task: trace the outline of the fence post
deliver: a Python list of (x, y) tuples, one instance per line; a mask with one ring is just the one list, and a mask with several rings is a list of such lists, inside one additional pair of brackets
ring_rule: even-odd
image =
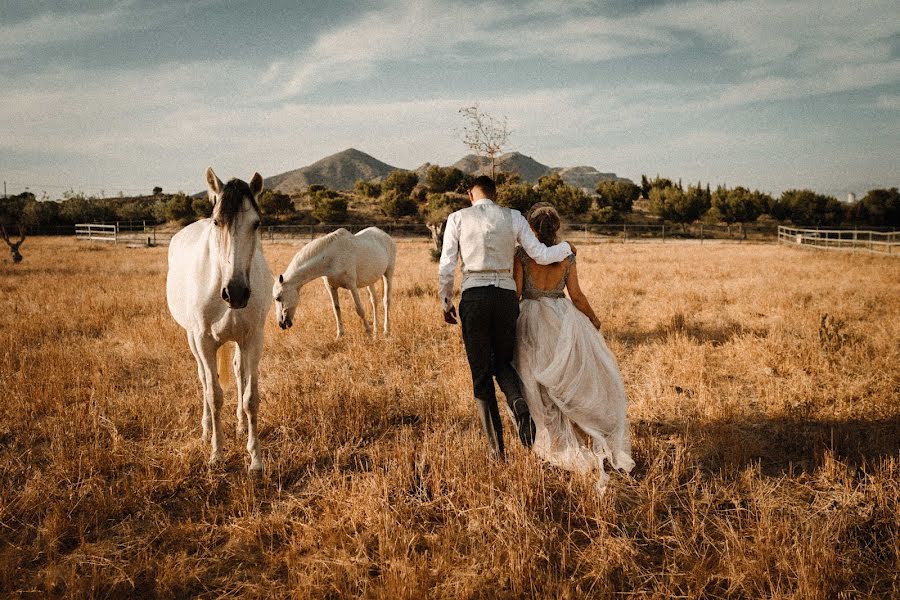
[(623, 243), (627, 243), (628, 236), (627, 227), (627, 223), (623, 223)]
[(703, 241), (704, 234), (703, 227), (703, 223), (700, 223), (700, 242), (702, 245)]
[(663, 224), (662, 227), (662, 240), (664, 244), (666, 239), (665, 228), (665, 224)]

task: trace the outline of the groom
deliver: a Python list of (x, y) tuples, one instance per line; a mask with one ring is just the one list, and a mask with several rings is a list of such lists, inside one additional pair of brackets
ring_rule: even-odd
[(524, 217), (517, 211), (496, 204), (496, 187), (491, 177), (481, 176), (475, 179), (468, 192), (472, 206), (452, 213), (447, 219), (439, 268), (439, 294), (443, 304), (444, 320), (450, 324), (457, 324), (457, 313), (452, 301), (457, 257), (462, 261), (462, 295), (459, 307), (463, 339), (472, 377), (476, 406), (492, 455), (499, 458), (504, 456), (502, 428), (493, 379), (497, 381), (515, 418), (519, 438), (524, 446), (530, 447), (534, 439), (534, 426), (521, 390), (520, 379), (511, 364), (515, 347), (516, 325), (519, 310), (513, 271), (514, 252), (517, 241), (538, 264), (549, 264), (561, 261), (573, 252), (568, 243), (564, 242), (549, 248), (537, 240)]

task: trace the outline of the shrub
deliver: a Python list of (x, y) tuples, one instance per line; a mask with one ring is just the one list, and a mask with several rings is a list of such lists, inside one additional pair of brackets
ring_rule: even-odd
[(524, 214), (529, 210), (532, 205), (541, 200), (541, 196), (531, 185), (523, 183), (514, 183), (505, 185), (498, 187), (498, 203), (502, 205), (519, 211)]
[(561, 215), (570, 217), (582, 215), (587, 212), (591, 205), (592, 199), (580, 189), (564, 182), (558, 173), (542, 176), (538, 181), (537, 190), (541, 201), (549, 202), (557, 208)]
[(459, 169), (454, 167), (442, 167), (435, 165), (428, 168), (425, 178), (425, 183), (431, 193), (455, 192), (464, 192), (466, 183), (472, 178)]
[(192, 210), (199, 219), (208, 218), (212, 215), (213, 205), (206, 195), (201, 197), (195, 198), (192, 203)]
[(266, 190), (259, 196), (259, 205), (260, 209), (264, 215), (280, 215), (294, 213), (294, 208), (293, 203), (289, 195), (271, 190)]
[(387, 216), (393, 218), (398, 218), (406, 216), (415, 215), (418, 213), (418, 207), (416, 201), (409, 197), (409, 195), (400, 195), (396, 190), (392, 190), (382, 195), (381, 206), (382, 212)]
[(362, 180), (357, 180), (353, 190), (362, 197), (371, 198), (377, 198), (381, 195), (382, 189), (379, 183)]
[(311, 202), (313, 207), (312, 212), (313, 217), (323, 223), (340, 223), (345, 221), (347, 216), (347, 202), (345, 198), (341, 196), (336, 192), (322, 188), (311, 195)]
[(616, 212), (630, 212), (633, 206), (633, 202), (639, 198), (641, 193), (641, 188), (630, 181), (599, 181), (596, 190), (600, 197), (597, 203), (600, 208), (609, 207)]
[(389, 173), (385, 178), (381, 184), (382, 193), (394, 190), (399, 195), (408, 197), (418, 182), (418, 176), (415, 172), (397, 169)]

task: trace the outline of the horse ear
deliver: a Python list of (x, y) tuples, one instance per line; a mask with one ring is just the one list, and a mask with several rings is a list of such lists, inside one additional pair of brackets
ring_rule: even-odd
[(263, 179), (261, 175), (257, 172), (255, 172), (249, 184), (251, 191), (255, 199), (263, 190)]
[(283, 274), (279, 274), (279, 283), (281, 284), (285, 283), (284, 282)]
[(206, 178), (208, 186), (208, 190), (209, 200), (215, 205), (223, 188), (223, 184), (213, 171), (212, 167), (208, 167), (206, 171)]

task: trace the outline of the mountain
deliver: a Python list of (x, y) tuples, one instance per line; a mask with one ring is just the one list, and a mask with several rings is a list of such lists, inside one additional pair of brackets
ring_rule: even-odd
[(614, 181), (631, 181), (628, 179), (619, 177), (614, 173), (609, 173), (599, 172), (596, 168), (589, 166), (578, 166), (565, 168), (559, 167), (553, 169), (566, 183), (585, 190), (589, 193), (595, 193), (598, 182), (607, 180)]
[(310, 165), (267, 178), (264, 182), (266, 188), (289, 194), (303, 191), (311, 185), (318, 184), (337, 190), (347, 190), (352, 189), (357, 180), (370, 180), (383, 177), (397, 168), (380, 161), (369, 155), (353, 148), (351, 148), (324, 158)]
[[(535, 183), (542, 176), (551, 172), (551, 168), (538, 162), (531, 157), (522, 154), (518, 152), (509, 152), (498, 156), (496, 163), (496, 171), (507, 173), (517, 173), (524, 182)], [(490, 163), (489, 159), (470, 154), (456, 162), (452, 166), (470, 174), (490, 174)]]

